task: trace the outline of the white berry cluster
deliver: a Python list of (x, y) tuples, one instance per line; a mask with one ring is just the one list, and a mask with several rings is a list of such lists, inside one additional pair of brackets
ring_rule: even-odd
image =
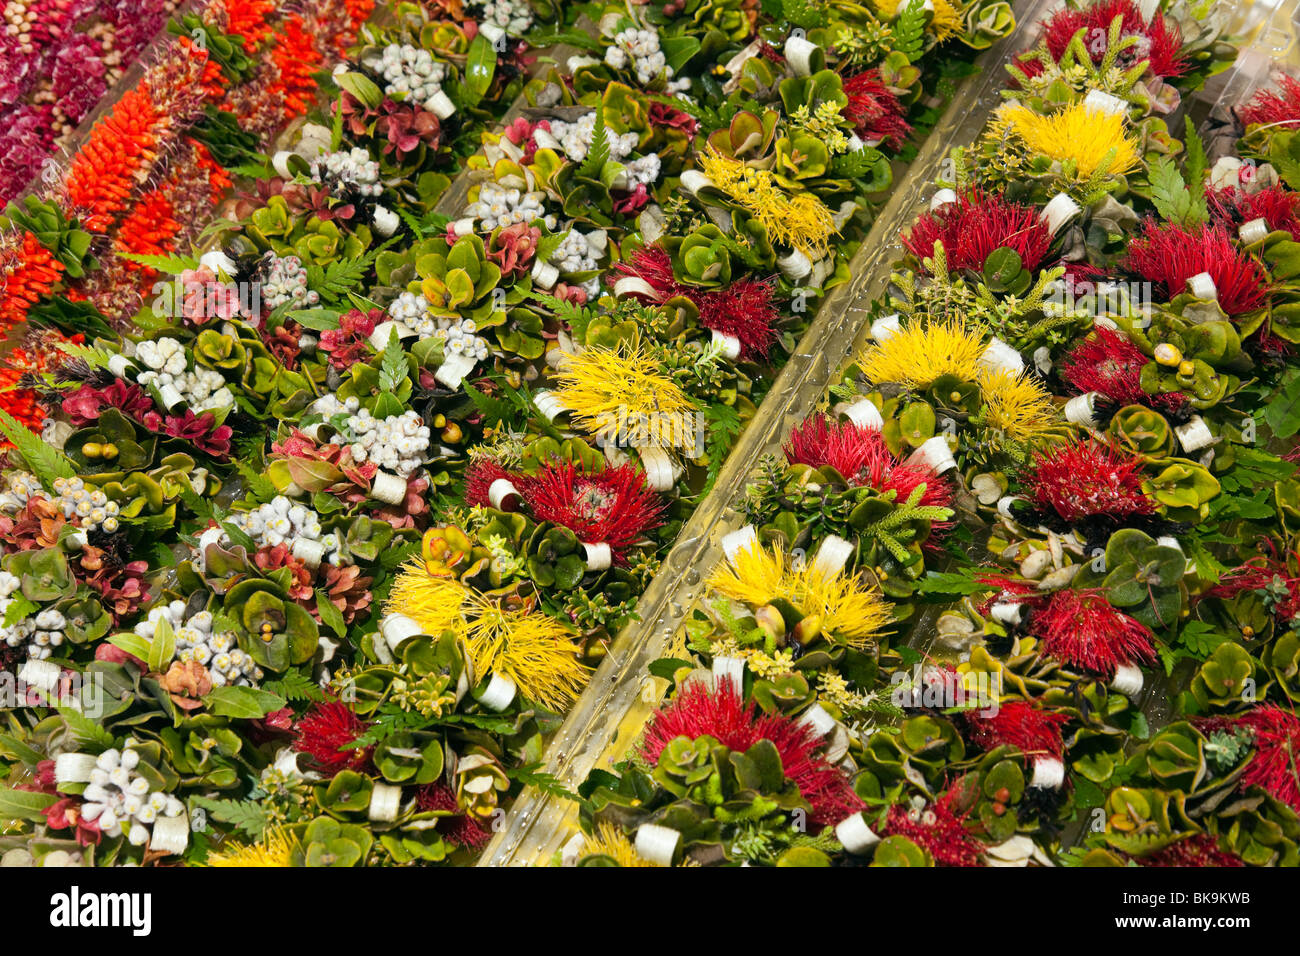
[(590, 243), (587, 237), (574, 228), (570, 230), (561, 241), (549, 260), (565, 275), (594, 270), (599, 267), (598, 258), (599, 250)]
[(152, 641), (159, 621), (165, 618), (173, 629), (175, 640), (174, 661), (186, 662), (195, 661), (205, 668), (213, 686), (254, 686), (265, 675), (250, 655), (238, 648), (235, 635), (228, 631), (213, 633), (213, 615), (209, 612), (201, 610), (188, 618), (184, 616), (185, 606), (183, 602), (174, 601), (167, 605), (160, 605), (151, 609), (146, 620), (136, 625), (135, 634)]
[(303, 306), (310, 306), (318, 304), (320, 300), (319, 293), (307, 288), (308, 279), (306, 270), (298, 256), (290, 255), (283, 257), (272, 256), (269, 270), (260, 287), (261, 298), (268, 308), (273, 309), (290, 302)]
[[(62, 645), (65, 639), (64, 629), (67, 623), (63, 614), (53, 609), (45, 609), (35, 615), (16, 622), (8, 626), (0, 626), (0, 640), (9, 647), (17, 647), (26, 643), (30, 659), (43, 660), (52, 656), (53, 649)], [(21, 585), (20, 578), (6, 571), (0, 571), (0, 620), (7, 613)]]
[(181, 341), (163, 336), (157, 340), (140, 342), (136, 349), (136, 357), (147, 369), (137, 375), (137, 380), (143, 387), (152, 383), (157, 386), (167, 407), (183, 402), (196, 414), (233, 405), (235, 400), (222, 375), (214, 370), (203, 368), (188, 371), (185, 351)]
[(101, 528), (108, 533), (115, 532), (119, 526), (119, 505), (98, 489), (88, 487), (80, 477), (65, 478), (59, 477), (54, 479), (53, 488), (56, 496), (51, 499), (67, 519), (78, 518), (81, 529), (89, 531)]
[(368, 150), (358, 148), (323, 153), (312, 161), (310, 173), (317, 182), (337, 181), (350, 185), (363, 196), (378, 197), (383, 191), (383, 185), (379, 182), (380, 172), (379, 163), (371, 158)]
[(522, 36), (530, 29), (534, 21), (532, 11), (526, 0), (491, 0), (483, 6), (482, 22), (494, 24), (502, 28), (511, 36)]
[(366, 66), (380, 74), (385, 82), (384, 93), (409, 99), (431, 109), (428, 102), (441, 93), (445, 70), (445, 65), (434, 60), (428, 51), (410, 44), (389, 44), (378, 57), (373, 57), (366, 61)]
[(468, 206), (465, 214), (480, 222), (478, 232), (489, 232), (499, 227), (505, 227), (521, 222), (531, 224), (541, 220), (550, 229), (555, 229), (556, 221), (555, 216), (546, 214), (542, 202), (544, 192), (524, 192), (515, 188), (510, 188), (495, 182), (487, 182), (482, 185), (477, 200)]
[(322, 550), (321, 559), (336, 565), (343, 563), (337, 534), (323, 532), (319, 514), (309, 507), (295, 502), (280, 494), (270, 501), (251, 511), (232, 516), (233, 523), (257, 542), (258, 548), (284, 545), (292, 550), (303, 539), (318, 543)]
[(402, 478), (409, 478), (422, 464), (430, 444), (431, 431), (414, 411), (407, 411), (398, 416), (391, 416), (382, 420), (374, 418), (367, 409), (363, 408), (348, 419), (346, 429), (355, 439), (350, 449), (352, 459), (358, 463), (371, 461)]
[[(582, 162), (588, 154), (594, 135), (596, 113), (593, 111), (584, 115), (572, 123), (559, 120), (552, 120), (550, 133), (561, 145), (567, 157), (574, 162)], [(638, 134), (632, 131), (620, 134), (606, 127), (605, 137), (609, 148), (609, 160), (619, 162), (632, 153), (639, 143)]]
[(672, 81), (673, 71), (666, 63), (666, 58), (661, 49), (659, 36), (654, 30), (629, 28), (618, 33), (612, 39), (613, 45), (605, 50), (605, 63), (615, 69), (631, 68), (642, 85), (648, 85), (662, 73), (669, 78), (668, 92), (675, 92), (689, 88), (690, 80)]
[(395, 323), (422, 339), (437, 337), (444, 340), (444, 355), (468, 355), (479, 361), (487, 358), (490, 348), (488, 341), (477, 335), (477, 324), (471, 319), (461, 320), (430, 314), (428, 300), (422, 295), (407, 291), (400, 294), (388, 307), (388, 314)]
[(97, 823), (105, 836), (116, 837), (125, 832), (129, 844), (140, 846), (148, 842), (152, 836), (150, 828), (161, 817), (180, 817), (184, 812), (184, 805), (178, 798), (160, 791), (151, 792), (148, 779), (138, 772), (139, 754), (129, 747), (123, 750), (109, 749), (97, 756), (90, 780), (83, 793), (82, 818)]
[(630, 161), (625, 166), (625, 171), (632, 186), (643, 184), (649, 187), (658, 181), (661, 170), (661, 161), (658, 153), (651, 153)]
[(14, 471), (3, 476), (5, 490), (0, 493), (0, 513), (15, 514), (23, 508), (33, 497), (44, 497), (45, 493), (37, 478), (28, 472)]

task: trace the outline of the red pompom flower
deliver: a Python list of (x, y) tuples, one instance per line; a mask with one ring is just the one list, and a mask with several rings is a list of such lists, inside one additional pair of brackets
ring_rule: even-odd
[(849, 101), (842, 112), (854, 124), (857, 135), (868, 144), (881, 144), (900, 150), (912, 129), (904, 118), (905, 111), (895, 94), (883, 83), (878, 69), (870, 69), (843, 80), (842, 88)]
[(1286, 230), (1296, 239), (1300, 239), (1300, 218), (1297, 214), (1300, 209), (1300, 195), (1275, 184), (1252, 193), (1233, 187), (1217, 190), (1207, 190), (1210, 212), (1216, 222), (1228, 229), (1234, 229), (1241, 224), (1260, 218), (1264, 219), (1270, 230)]
[(929, 852), (937, 865), (955, 867), (978, 867), (984, 847), (965, 826), (966, 813), (957, 814), (952, 808), (953, 792), (944, 794), (923, 810), (895, 803), (889, 809), (883, 830), (886, 836), (902, 836)]
[(1028, 468), (1022, 476), (1027, 498), (1040, 508), (1050, 510), (1067, 522), (1075, 522), (1089, 517), (1104, 516), (1120, 520), (1133, 516), (1154, 514), (1157, 505), (1142, 490), (1142, 460), (1109, 443), (1090, 438), (1076, 443), (1057, 445), (1036, 453)]
[(779, 316), (772, 301), (773, 284), (769, 281), (745, 277), (733, 281), (727, 289), (705, 290), (679, 283), (673, 274), (671, 256), (659, 246), (647, 246), (637, 251), (631, 263), (619, 263), (615, 268), (626, 276), (642, 279), (655, 291), (653, 296), (632, 292), (633, 297), (648, 299), (658, 304), (675, 297), (685, 297), (697, 307), (700, 326), (739, 340), (741, 357), (746, 359), (765, 358), (778, 336), (775, 326)]
[(1001, 247), (1010, 248), (1018, 254), (1025, 268), (1031, 269), (1040, 264), (1052, 241), (1051, 231), (1032, 207), (1009, 202), (999, 195), (973, 190), (960, 195), (958, 199), (920, 217), (902, 241), (906, 248), (920, 260), (934, 255), (934, 242), (942, 241), (949, 269), (982, 269), (990, 253)]
[(1238, 719), (1236, 725), (1252, 728), (1255, 732), (1254, 753), (1249, 759), (1241, 778), (1242, 787), (1258, 786), (1284, 804), (1300, 813), (1300, 718), (1274, 705), (1263, 705)]
[(1080, 342), (1063, 358), (1060, 368), (1064, 380), (1080, 393), (1096, 392), (1119, 406), (1141, 404), (1163, 412), (1175, 412), (1186, 406), (1187, 398), (1180, 391), (1154, 395), (1147, 393), (1140, 384), (1141, 371), (1149, 359), (1135, 344), (1109, 328), (1099, 327), (1088, 338)]
[(778, 750), (786, 778), (792, 781), (812, 809), (811, 820), (819, 824), (835, 824), (864, 806), (852, 789), (848, 776), (817, 753), (819, 741), (812, 728), (782, 714), (756, 714), (755, 703), (744, 704), (730, 679), (724, 679), (714, 691), (697, 681), (682, 688), (672, 703), (654, 715), (647, 729), (641, 752), (644, 759), (653, 765), (670, 742), (679, 737), (695, 739), (708, 734), (733, 751), (744, 752), (760, 740), (769, 740)]
[(1177, 25), (1168, 21), (1157, 11), (1148, 22), (1133, 0), (1102, 0), (1083, 10), (1065, 8), (1056, 13), (1044, 24), (1044, 35), (1050, 55), (1059, 62), (1073, 36), (1082, 28), (1087, 29), (1082, 41), (1094, 63), (1100, 63), (1108, 52), (1109, 30), (1116, 16), (1123, 18), (1121, 40), (1134, 37), (1137, 42), (1119, 54), (1118, 62), (1121, 68), (1126, 69), (1146, 59), (1150, 71), (1158, 77), (1177, 77), (1186, 72), (1189, 64), (1180, 54), (1182, 39)]
[(1099, 589), (1066, 589), (1053, 593), (1045, 606), (1035, 612), (1031, 627), (1042, 641), (1045, 652), (1065, 664), (1112, 679), (1119, 668), (1139, 662), (1150, 663), (1155, 657), (1152, 633), (1145, 625), (1112, 606)]
[(815, 413), (793, 430), (784, 450), (788, 463), (805, 464), (815, 468), (830, 466), (856, 486), (869, 486), (882, 491), (895, 490), (898, 501), (906, 501), (919, 485), (926, 485), (919, 504), (949, 507), (952, 501), (952, 492), (948, 482), (928, 468), (895, 460), (879, 431), (850, 422), (837, 422), (825, 415)]
[(1255, 262), (1235, 247), (1228, 233), (1220, 226), (1201, 225), (1191, 230), (1171, 224), (1162, 224), (1149, 218), (1145, 223), (1142, 235), (1130, 244), (1126, 267), (1150, 281), (1160, 283), (1170, 298), (1183, 292), (1188, 279), (1201, 273), (1208, 273), (1214, 281), (1220, 306), (1231, 317), (1251, 312), (1263, 306), (1268, 286), (1265, 274)]
[(1239, 110), (1239, 116), (1244, 125), (1264, 124), (1293, 128), (1300, 126), (1300, 80), (1284, 74), (1278, 78), (1278, 89), (1262, 89), (1248, 104)]
[(370, 724), (358, 717), (350, 707), (339, 701), (317, 703), (298, 721), (294, 749), (310, 756), (319, 769), (329, 777), (345, 769), (360, 770), (369, 764), (371, 751), (368, 747), (343, 749), (355, 741), (369, 728)]
[(1059, 787), (1064, 777), (1062, 726), (1068, 722), (1066, 714), (1043, 710), (1026, 701), (1011, 701), (1001, 705), (995, 714), (986, 717), (981, 711), (971, 711), (967, 713), (971, 741), (986, 751), (1005, 745), (1012, 746), (1030, 758), (1034, 771), (1033, 784), (1052, 788)]

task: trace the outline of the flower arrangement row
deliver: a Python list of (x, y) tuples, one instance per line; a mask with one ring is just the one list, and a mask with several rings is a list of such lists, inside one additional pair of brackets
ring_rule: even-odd
[(0, 37), (0, 124), (0, 207), (17, 196), (41, 171), (46, 162), (67, 145), (79, 124), (90, 114), (163, 27), (177, 5), (171, 0), (150, 0), (135, 4), (106, 0), (83, 0), (73, 3), (9, 0), (3, 7), (4, 30)]
[[(824, 289), (838, 281), (912, 125), (925, 126), (946, 85), (970, 70), (967, 56), (942, 52), (944, 40), (976, 50), (1014, 27), (1006, 3), (786, 6), (778, 13), (728, 3), (556, 11), (496, 2), (466, 28), (458, 10), (399, 8), (392, 23), (366, 25), (346, 60), (322, 81), (323, 103), (212, 236), (208, 254), (126, 259), (175, 278), (151, 303), (102, 311), (93, 296), (39, 294), (25, 308), (81, 340), (47, 343), (33, 396), (48, 413), (40, 440), (0, 416), (14, 447), (1, 501), (5, 661), (25, 698), (0, 741), (10, 771), (0, 813), (23, 821), (5, 845), (20, 861), (363, 864), (465, 862), (487, 839), (505, 801), (523, 786), (556, 787), (537, 764), (544, 742), (639, 595)], [(528, 75), (518, 41), (528, 35), (584, 48), (578, 56)], [(469, 205), (452, 218), (438, 209), (453, 163), (472, 153)], [(520, 120), (497, 133), (488, 118), (516, 80), (529, 103)], [(575, 27), (582, 13), (598, 25), (594, 36)]]
[(1009, 66), (1010, 86), (980, 140), (952, 154), (955, 174), (901, 239), (906, 249), (847, 372), (751, 483), (743, 506), (749, 524), (722, 540), (726, 558), (707, 578), (708, 596), (652, 671), (674, 689), (620, 766), (594, 771), (580, 789), (583, 832), (566, 844), (560, 860), (581, 865), (1170, 866), (1296, 865), (1300, 799), (1292, 757), (1300, 726), (1293, 712), (1295, 418), (1289, 405), (1298, 377), (1288, 318), (1299, 196), (1289, 159), (1300, 89), (1291, 79), (1240, 109), (1241, 153), (1209, 156), (1191, 123), (1175, 137), (1163, 119), (1202, 78), (1181, 48), (1179, 14), (1204, 12), (1171, 5), (1149, 17), (1124, 2), (1062, 10), (1045, 24), (1042, 44)]

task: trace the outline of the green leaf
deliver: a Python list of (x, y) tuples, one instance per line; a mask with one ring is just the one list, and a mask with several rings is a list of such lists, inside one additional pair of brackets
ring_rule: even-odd
[(150, 642), (146, 661), (151, 672), (163, 673), (167, 670), (174, 656), (175, 650), (175, 635), (170, 621), (165, 617), (160, 617), (156, 624), (154, 636)]
[(347, 627), (341, 612), (321, 589), (315, 589), (316, 605), (321, 621), (342, 638), (346, 633)]
[(266, 690), (250, 687), (230, 685), (214, 688), (202, 699), (211, 714), (242, 719), (257, 719), (285, 706), (285, 700), (279, 696)]
[(575, 801), (579, 799), (564, 786), (555, 775), (541, 770), (542, 763), (538, 762), (525, 765), (515, 769), (507, 769), (507, 775), (513, 780), (536, 789), (550, 796)]
[(241, 830), (254, 840), (260, 840), (268, 824), (267, 810), (259, 803), (247, 801), (221, 800), (197, 796), (191, 798), (193, 803), (208, 812), (214, 820), (231, 825)]
[(894, 49), (906, 56), (909, 62), (916, 62), (923, 51), (926, 16), (923, 0), (912, 0), (900, 9), (896, 21), (890, 26), (893, 36), (892, 41)]
[(64, 721), (72, 738), (79, 746), (97, 753), (114, 747), (115, 739), (107, 729), (79, 712), (65, 707), (59, 707), (58, 712)]
[(184, 271), (197, 269), (199, 265), (198, 259), (186, 256), (176, 256), (172, 257), (123, 253), (120, 257), (129, 261), (140, 264), (159, 272), (178, 275)]
[(293, 319), (305, 327), (317, 331), (331, 330), (339, 328), (339, 321), (342, 313), (336, 309), (316, 308), (291, 311), (287, 313), (287, 317)]
[(278, 494), (275, 484), (262, 472), (258, 471), (243, 461), (237, 461), (237, 469), (244, 479), (247, 490), (256, 498), (261, 501), (269, 501)]
[(1190, 116), (1185, 116), (1185, 144), (1187, 153), (1185, 163), (1186, 179), (1194, 193), (1201, 196), (1202, 204), (1204, 201), (1204, 178), (1209, 167), (1208, 160), (1202, 141)]
[(8, 788), (0, 788), (0, 821), (21, 820), (41, 821), (45, 819), (43, 811), (58, 801), (58, 795), (27, 791), (12, 790)]
[(1208, 216), (1203, 194), (1197, 199), (1187, 187), (1173, 160), (1162, 156), (1152, 162), (1149, 173), (1153, 203), (1158, 213), (1170, 222), (1181, 226), (1188, 227), (1204, 222)]
[(702, 494), (706, 494), (711, 489), (732, 446), (742, 429), (742, 424), (738, 412), (731, 406), (720, 403), (713, 403), (708, 408), (706, 413), (708, 421), (708, 438), (706, 444), (706, 451), (709, 461), (707, 478)]
[(375, 109), (379, 107), (383, 99), (383, 92), (374, 82), (364, 75), (356, 72), (345, 72), (333, 77), (335, 83), (365, 105), (368, 109)]
[(407, 358), (396, 328), (392, 328), (382, 356), (378, 389), (382, 392), (396, 392), (401, 383), (407, 379), (408, 371)]
[(26, 598), (20, 591), (11, 596), (9, 604), (3, 617), (3, 627), (8, 628), (21, 621), (40, 608), (40, 605)]
[(1288, 438), (1300, 430), (1300, 371), (1293, 369), (1287, 372), (1275, 397), (1264, 406), (1264, 419), (1277, 438)]
[(150, 653), (150, 642), (139, 635), (132, 632), (125, 632), (112, 635), (108, 638), (109, 643), (142, 660), (147, 660)]
[(262, 689), (278, 695), (288, 701), (304, 701), (319, 702), (325, 700), (325, 695), (320, 686), (297, 670), (288, 670), (280, 680), (262, 682)]
[(992, 589), (989, 585), (982, 584), (975, 580), (971, 573), (963, 572), (935, 572), (931, 571), (918, 581), (915, 589), (918, 594), (962, 596)]
[(603, 101), (596, 110), (592, 139), (588, 154), (578, 170), (578, 176), (589, 179), (597, 179), (609, 158), (610, 149), (604, 115), (604, 106)]
[(463, 104), (469, 107), (477, 106), (491, 86), (497, 65), (497, 53), (492, 42), (485, 34), (479, 33), (471, 44), (466, 59), (464, 85), (461, 91), (461, 99)]
[(52, 490), (54, 479), (59, 477), (72, 478), (78, 473), (74, 463), (60, 452), (44, 441), (6, 411), (0, 409), (0, 431), (14, 446), (28, 467), (47, 490)]

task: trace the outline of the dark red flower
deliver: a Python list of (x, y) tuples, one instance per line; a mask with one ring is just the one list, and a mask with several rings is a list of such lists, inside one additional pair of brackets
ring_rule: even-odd
[(169, 415), (164, 421), (164, 432), (169, 436), (188, 441), (198, 449), (218, 458), (228, 458), (230, 451), (230, 439), (234, 430), (228, 425), (217, 425), (215, 415), (209, 411), (197, 416), (187, 407), (180, 415)]
[(1149, 21), (1145, 19), (1137, 5), (1130, 0), (1102, 0), (1083, 10), (1063, 8), (1044, 23), (1044, 35), (1050, 55), (1059, 61), (1073, 37), (1082, 28), (1086, 28), (1083, 43), (1094, 63), (1100, 63), (1107, 53), (1110, 26), (1117, 16), (1122, 17), (1122, 38), (1135, 37), (1138, 42), (1119, 55), (1118, 62), (1124, 70), (1146, 59), (1151, 73), (1163, 78), (1181, 76), (1188, 68), (1189, 62), (1180, 55), (1182, 40), (1177, 24), (1167, 21), (1157, 10)]
[(319, 770), (330, 777), (345, 769), (362, 770), (370, 763), (372, 747), (344, 749), (356, 740), (370, 727), (370, 723), (359, 718), (347, 704), (337, 701), (316, 703), (297, 723), (294, 749), (311, 757)]
[(965, 826), (966, 813), (957, 814), (952, 808), (953, 793), (948, 792), (922, 810), (901, 804), (893, 804), (889, 809), (883, 829), (886, 836), (902, 836), (929, 852), (937, 865), (955, 867), (978, 867), (984, 847)]
[(1262, 705), (1236, 720), (1235, 725), (1251, 728), (1255, 732), (1253, 753), (1246, 764), (1241, 780), (1242, 787), (1257, 786), (1294, 810), (1300, 812), (1300, 722), (1295, 715), (1275, 705)]
[(1140, 865), (1150, 867), (1245, 867), (1244, 862), (1236, 855), (1220, 848), (1216, 837), (1209, 833), (1197, 833), (1135, 859)]
[(698, 129), (698, 121), (689, 114), (661, 101), (652, 101), (649, 106), (647, 117), (649, 123), (652, 127), (662, 129), (678, 129), (684, 131), (688, 137), (694, 137)]
[(43, 810), (47, 825), (54, 830), (74, 829), (78, 844), (82, 846), (97, 845), (102, 836), (98, 821), (87, 821), (80, 814), (81, 802), (71, 797), (62, 799)]
[(912, 129), (904, 118), (905, 111), (894, 92), (883, 83), (879, 70), (873, 68), (843, 80), (842, 87), (848, 101), (843, 113), (854, 125), (858, 136), (869, 144), (880, 144), (901, 149)]
[(441, 124), (436, 114), (414, 103), (398, 103), (386, 98), (381, 107), (383, 114), (377, 128), (385, 140), (383, 151), (384, 155), (393, 154), (396, 162), (403, 162), (422, 145), (436, 150), (441, 138)]
[(1036, 453), (1021, 479), (1028, 498), (1040, 508), (1049, 509), (1069, 523), (1100, 515), (1120, 520), (1136, 515), (1149, 515), (1155, 512), (1157, 504), (1142, 492), (1143, 461), (1110, 443), (1090, 438), (1085, 440), (1052, 446)]
[(364, 312), (354, 308), (341, 316), (339, 328), (322, 331), (317, 348), (326, 353), (330, 364), (340, 371), (346, 371), (358, 362), (367, 360), (371, 354), (368, 339), (378, 324), (388, 318), (383, 309), (377, 308)]
[(539, 228), (520, 222), (497, 230), (489, 239), (486, 252), (488, 258), (497, 263), (501, 270), (503, 280), (527, 275), (535, 259), (541, 232)]
[(1155, 658), (1152, 632), (1145, 625), (1112, 606), (1100, 589), (1073, 589), (1067, 588), (1053, 593), (1045, 606), (1035, 611), (1031, 624), (1033, 630), (1042, 641), (1045, 652), (1065, 664), (1111, 679), (1120, 666), (1152, 662)]
[(1180, 391), (1153, 395), (1143, 389), (1140, 382), (1141, 371), (1150, 359), (1135, 345), (1116, 331), (1098, 326), (1089, 337), (1079, 342), (1063, 359), (1060, 366), (1062, 377), (1079, 393), (1096, 392), (1119, 406), (1141, 404), (1163, 412), (1175, 412), (1186, 406), (1188, 399)]
[(673, 274), (671, 259), (667, 251), (658, 246), (647, 246), (637, 251), (630, 263), (618, 263), (615, 268), (624, 275), (642, 279), (654, 290), (655, 296), (632, 292), (633, 297), (658, 303), (677, 297), (686, 298), (696, 306), (701, 326), (735, 338), (740, 342), (742, 359), (765, 358), (778, 337), (775, 326), (780, 317), (772, 301), (772, 282), (747, 277), (738, 279), (725, 290), (704, 290), (678, 283)]
[(1061, 760), (1064, 750), (1062, 728), (1069, 720), (1063, 713), (1044, 710), (1027, 701), (1010, 701), (999, 706), (996, 713), (986, 717), (982, 712), (971, 711), (966, 713), (971, 741), (986, 751), (1005, 745), (1013, 746), (1026, 755), (1044, 757)]
[(1220, 306), (1230, 316), (1238, 316), (1263, 307), (1268, 287), (1267, 278), (1258, 264), (1236, 248), (1229, 234), (1220, 226), (1201, 225), (1191, 230), (1147, 219), (1141, 235), (1130, 243), (1126, 267), (1150, 281), (1160, 283), (1170, 298), (1185, 291), (1186, 280), (1201, 273), (1208, 273), (1214, 281)]
[(438, 830), (449, 842), (457, 846), (473, 849), (482, 848), (489, 840), (492, 834), (460, 809), (454, 791), (444, 783), (424, 785), (416, 790), (416, 802), (422, 812), (443, 811), (451, 814), (438, 820)]
[(664, 502), (646, 483), (644, 473), (631, 463), (598, 471), (585, 471), (572, 462), (547, 463), (536, 475), (529, 476), (517, 483), (528, 507), (539, 521), (548, 521), (569, 529), (585, 544), (609, 544), (615, 564), (626, 563), (626, 551), (651, 530), (661, 524)]
[(1025, 268), (1032, 269), (1039, 265), (1051, 244), (1052, 235), (1035, 208), (1006, 201), (1001, 195), (970, 191), (960, 195), (958, 199), (920, 217), (902, 241), (908, 250), (920, 260), (934, 255), (934, 242), (942, 241), (949, 269), (982, 269), (990, 253), (1004, 246), (1018, 253)]
[(1300, 127), (1300, 80), (1288, 75), (1283, 74), (1278, 77), (1277, 89), (1264, 89), (1258, 92), (1250, 102), (1239, 110), (1239, 117), (1245, 125), (1263, 124), (1291, 128)]
[(651, 198), (645, 183), (637, 183), (634, 189), (624, 192), (620, 197), (613, 200), (612, 208), (615, 213), (626, 216), (635, 215), (648, 205)]
[(744, 704), (730, 679), (724, 679), (715, 691), (696, 681), (682, 688), (672, 702), (653, 716), (646, 731), (641, 754), (651, 765), (656, 764), (662, 751), (672, 740), (683, 736), (693, 740), (708, 734), (733, 751), (744, 752), (760, 740), (770, 740), (779, 753), (786, 778), (793, 782), (812, 809), (811, 819), (817, 824), (835, 824), (864, 805), (853, 791), (847, 774), (817, 753), (819, 741), (813, 729), (783, 714), (756, 714), (755, 703)]
[(1282, 187), (1275, 185), (1251, 193), (1235, 187), (1218, 190), (1207, 190), (1210, 212), (1216, 222), (1228, 229), (1235, 230), (1240, 224), (1260, 218), (1264, 219), (1270, 230), (1286, 230), (1296, 239), (1300, 239), (1300, 195)]
[(830, 466), (855, 485), (896, 492), (896, 501), (906, 501), (919, 485), (926, 485), (920, 501), (921, 505), (947, 507), (952, 504), (952, 491), (947, 481), (926, 467), (896, 461), (879, 431), (845, 421), (838, 422), (823, 414), (813, 414), (793, 430), (783, 450), (790, 464), (806, 464), (814, 468)]
[(104, 408), (116, 408), (128, 417), (144, 425), (151, 430), (157, 430), (161, 424), (161, 417), (155, 409), (154, 402), (148, 393), (138, 385), (121, 379), (116, 379), (101, 390), (88, 385), (83, 385), (66, 395), (62, 401), (62, 409), (76, 427), (82, 427), (97, 421)]

